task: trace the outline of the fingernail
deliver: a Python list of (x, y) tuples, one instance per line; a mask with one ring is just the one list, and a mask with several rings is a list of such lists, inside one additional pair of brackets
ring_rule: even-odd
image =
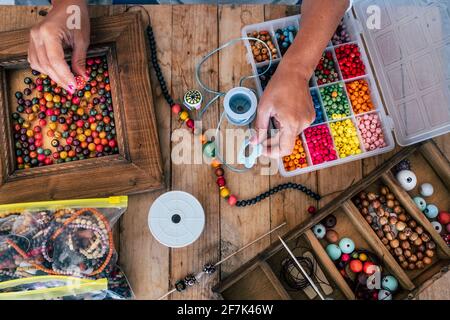
[(68, 85), (68, 89), (67, 91), (71, 94), (73, 94), (75, 91), (75, 86), (71, 84)]

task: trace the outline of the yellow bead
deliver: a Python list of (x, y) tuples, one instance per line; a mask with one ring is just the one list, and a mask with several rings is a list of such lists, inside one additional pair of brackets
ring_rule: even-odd
[(91, 136), (92, 132), (90, 129), (86, 129), (84, 132), (84, 135), (88, 137)]
[(54, 137), (58, 139), (61, 138), (62, 134), (58, 131), (55, 131), (54, 133)]
[(78, 128), (77, 127), (76, 132), (78, 135), (83, 133), (83, 129), (82, 128)]
[(184, 121), (188, 119), (189, 115), (187, 111), (182, 111), (179, 116), (180, 119)]
[(95, 131), (97, 127), (97, 124), (96, 123), (92, 123), (90, 126), (90, 129), (93, 131)]
[(88, 99), (91, 98), (91, 92), (89, 91), (85, 91), (84, 96), (84, 97)]
[(53, 95), (51, 93), (47, 93), (44, 95), (44, 99), (48, 102), (53, 101)]
[(49, 127), (51, 130), (56, 130), (57, 126), (57, 124), (55, 123), (51, 123), (50, 122)]
[(223, 198), (227, 198), (225, 197), (229, 196), (230, 192), (228, 188), (224, 187), (222, 187), (220, 191), (220, 196)]
[(27, 129), (31, 127), (31, 124), (30, 123), (26, 121), (27, 122), (24, 122), (22, 126)]
[(63, 151), (60, 153), (60, 158), (64, 160), (65, 159), (66, 159), (68, 155), (67, 152)]
[(61, 101), (61, 97), (59, 95), (55, 95), (54, 97), (53, 95), (53, 102), (55, 103), (59, 103)]
[(93, 152), (94, 151), (96, 150), (96, 145), (94, 143), (90, 143), (88, 146), (89, 151)]
[(36, 104), (32, 106), (32, 111), (36, 113), (37, 112), (39, 111), (39, 106), (40, 105)]
[(79, 136), (78, 134), (78, 139), (81, 143), (82, 142), (86, 141), (86, 136), (84, 134), (80, 134)]
[(80, 116), (83, 116), (84, 114), (84, 110), (82, 108), (78, 108), (77, 110), (77, 114)]
[(102, 139), (106, 137), (106, 133), (107, 132), (104, 131), (100, 132), (99, 137), (100, 138)]
[(33, 137), (34, 133), (33, 130), (28, 130), (27, 129), (26, 134), (28, 137)]

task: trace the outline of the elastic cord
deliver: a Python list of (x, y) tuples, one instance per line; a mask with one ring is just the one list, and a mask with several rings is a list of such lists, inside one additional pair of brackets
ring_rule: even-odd
[[(196, 66), (196, 70), (195, 74), (197, 82), (203, 90), (214, 95), (214, 97), (209, 101), (206, 104), (198, 113), (197, 121), (201, 119), (210, 106), (220, 98), (226, 95), (226, 92), (217, 91), (210, 88), (202, 82), (200, 75), (201, 68), (204, 62), (206, 62), (211, 56), (228, 47), (238, 42), (246, 40), (259, 42), (268, 49), (269, 57), (269, 62), (266, 68), (263, 72), (252, 75), (242, 77), (239, 81), (239, 86), (241, 86), (244, 81), (264, 75), (271, 68), (273, 60), (272, 52), (266, 43), (258, 38), (250, 37), (240, 37), (231, 40), (219, 47), (211, 51), (201, 59), (199, 63)], [(220, 117), (215, 133), (216, 157), (222, 164), (232, 171), (239, 173), (247, 172), (251, 168), (238, 168), (226, 163), (225, 159), (221, 156), (220, 149), (220, 141), (219, 134), (221, 125), (226, 114), (224, 111)], [(235, 125), (242, 126), (248, 125), (254, 120), (254, 115), (241, 122), (230, 121)]]

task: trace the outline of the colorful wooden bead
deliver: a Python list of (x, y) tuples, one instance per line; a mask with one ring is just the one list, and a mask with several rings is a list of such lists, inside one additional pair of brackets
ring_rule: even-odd
[(381, 284), (382, 288), (391, 292), (391, 293), (395, 292), (398, 288), (398, 282), (396, 278), (390, 275), (387, 275), (382, 278)]
[(433, 184), (427, 183), (423, 183), (422, 185), (421, 183), (419, 190), (420, 194), (424, 197), (428, 197), (432, 195), (434, 193), (434, 189), (432, 185)]
[(312, 162), (314, 165), (330, 161), (337, 159), (336, 151), (334, 149), (333, 141), (329, 130), (327, 125), (319, 125), (310, 127), (305, 130), (304, 133), (306, 140), (307, 145), (309, 150)]
[(438, 220), (442, 225), (446, 225), (450, 223), (450, 214), (448, 212), (442, 211), (441, 211), (438, 216)]
[(314, 73), (316, 81), (319, 86), (324, 84), (329, 83), (335, 82), (339, 80), (339, 75), (337, 69), (337, 65), (335, 61), (331, 50), (326, 50), (322, 55), (316, 68)]
[(337, 221), (336, 217), (334, 215), (330, 215), (323, 219), (321, 223), (327, 228), (332, 228), (336, 225)]
[(419, 210), (423, 211), (425, 210), (427, 205), (425, 200), (421, 197), (417, 196), (413, 198), (413, 200), (418, 208), (419, 208)]
[(436, 205), (432, 204), (428, 204), (424, 210), (423, 211), (425, 215), (426, 215), (428, 219), (433, 219), (437, 217), (439, 213), (439, 211)]
[(348, 79), (364, 75), (365, 73), (365, 66), (361, 58), (361, 54), (359, 48), (357, 44), (345, 44), (347, 45), (340, 46), (335, 48), (336, 57), (341, 71), (341, 73), (344, 79)]
[(321, 239), (325, 237), (326, 233), (326, 229), (323, 224), (318, 224), (313, 227), (313, 232), (318, 239)]
[(392, 300), (392, 293), (389, 291), (383, 289), (378, 292), (378, 300)]
[(362, 151), (360, 147), (360, 142), (357, 133), (357, 131), (351, 119), (345, 119), (347, 120), (337, 121), (333, 123), (330, 123), (331, 132), (340, 158), (346, 158), (344, 157), (360, 154)]
[(346, 95), (343, 82), (330, 85), (326, 86), (319, 89), (320, 95), (322, 99), (323, 104), (328, 120), (336, 120), (350, 116), (351, 114), (349, 103)]
[(355, 244), (354, 243), (350, 238), (342, 238), (339, 242), (339, 247), (342, 252), (348, 254), (353, 252), (355, 248)]
[(326, 251), (331, 260), (335, 261), (339, 259), (342, 253), (340, 247), (335, 244), (330, 244), (326, 247)]
[(327, 230), (326, 233), (325, 237), (328, 242), (331, 243), (337, 243), (339, 239), (339, 237), (338, 233), (334, 230)]
[(356, 117), (357, 126), (359, 130), (365, 150), (368, 151), (372, 151), (377, 149), (386, 147), (387, 143), (386, 143), (384, 134), (381, 126), (381, 122), (380, 118), (378, 114), (366, 114), (362, 116)]
[(410, 170), (402, 170), (397, 173), (396, 178), (399, 183), (404, 190), (409, 191), (410, 191), (415, 188), (415, 187), (417, 183), (417, 178), (415, 174)]
[[(260, 31), (255, 31), (246, 35), (250, 37), (256, 38), (264, 42), (268, 47), (264, 46), (261, 42), (254, 40), (249, 40), (254, 58), (257, 63), (269, 60), (271, 55), (273, 60), (278, 57), (278, 51), (270, 35), (269, 31), (265, 30)], [(269, 48), (270, 52), (268, 51), (267, 47)]]
[(356, 259), (353, 259), (350, 263), (350, 270), (355, 273), (358, 273), (362, 271), (363, 269), (363, 264), (360, 260)]

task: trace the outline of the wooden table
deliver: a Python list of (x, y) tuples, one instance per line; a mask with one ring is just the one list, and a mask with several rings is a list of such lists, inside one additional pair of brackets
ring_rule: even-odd
[[(194, 244), (182, 249), (169, 249), (159, 244), (150, 234), (147, 224), (148, 210), (153, 201), (164, 191), (130, 196), (128, 212), (120, 219), (116, 240), (121, 264), (138, 299), (156, 299), (169, 290), (180, 277), (199, 271), (206, 262), (214, 262), (238, 249), (282, 222), (287, 220), (287, 225), (278, 232), (282, 234), (308, 217), (307, 207), (311, 205), (321, 206), (368, 173), (392, 154), (388, 154), (299, 176), (292, 179), (286, 179), (279, 176), (262, 176), (257, 169), (243, 175), (226, 172), (227, 183), (231, 190), (242, 198), (249, 198), (279, 183), (290, 181), (304, 184), (319, 192), (324, 198), (320, 203), (316, 203), (303, 194), (295, 191), (286, 191), (248, 208), (231, 207), (219, 197), (211, 168), (207, 165), (175, 165), (171, 163), (171, 130), (180, 127), (163, 98), (152, 69), (153, 90), (167, 190), (182, 190), (192, 193), (203, 205), (206, 215), (205, 231)], [(145, 6), (151, 17), (158, 47), (158, 55), (164, 75), (175, 99), (179, 99), (187, 89), (195, 88), (194, 70), (196, 62), (205, 54), (228, 40), (239, 36), (242, 26), (298, 13), (299, 7), (266, 6)], [(204, 67), (203, 79), (211, 87), (224, 90), (235, 85), (241, 76), (250, 73), (243, 46), (237, 46), (212, 57)], [(170, 299), (205, 299), (214, 298), (210, 289), (220, 278), (225, 277), (243, 263), (277, 239), (274, 233), (221, 265), (219, 272), (181, 294), (177, 293), (171, 295)], [(40, 11), (49, 9), (42, 7), (18, 7), (2, 6), (0, 10), (0, 32), (31, 26), (43, 18)], [(448, 273), (418, 296), (424, 299), (450, 299), (450, 277)], [(127, 9), (122, 6), (89, 7), (93, 17), (117, 14)], [(204, 127), (214, 127), (219, 117), (219, 110), (216, 104), (205, 115)], [(434, 139), (449, 158), (450, 156), (450, 135)]]

